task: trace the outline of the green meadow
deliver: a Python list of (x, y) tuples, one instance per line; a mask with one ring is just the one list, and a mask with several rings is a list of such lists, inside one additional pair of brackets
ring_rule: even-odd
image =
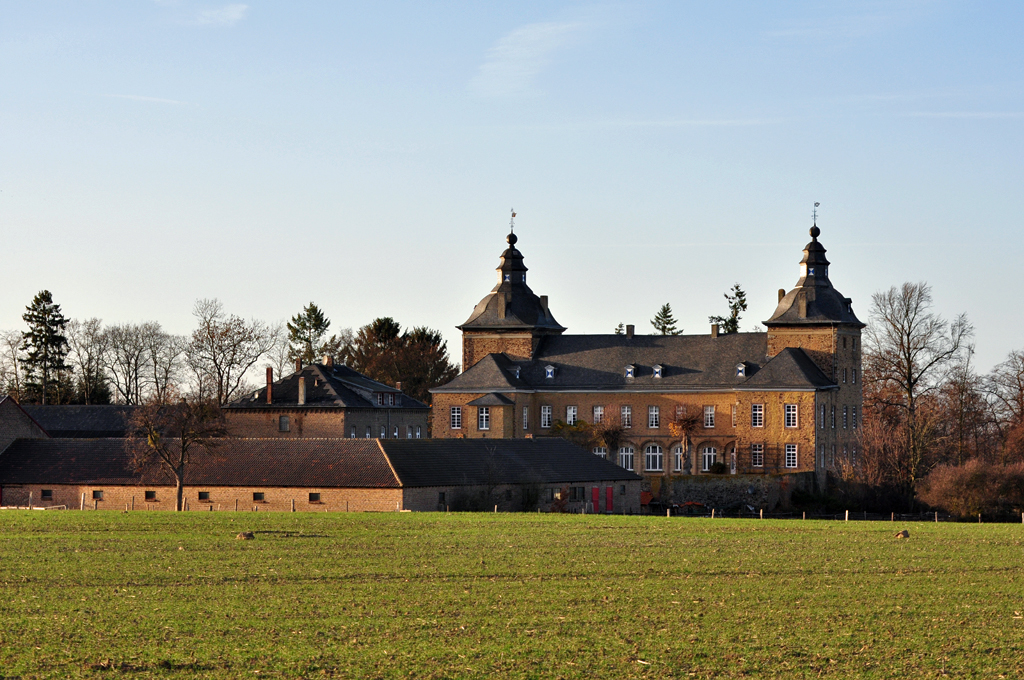
[[(0, 515), (0, 678), (133, 677), (559, 678), (1024, 677), (1024, 525), (748, 520), (530, 514), (331, 514), (2, 511)], [(235, 540), (239, 531), (255, 531), (255, 541)], [(892, 538), (906, 527), (910, 539)]]

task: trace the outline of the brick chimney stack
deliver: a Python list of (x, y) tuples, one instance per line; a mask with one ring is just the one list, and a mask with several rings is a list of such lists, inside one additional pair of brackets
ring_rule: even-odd
[(268, 405), (272, 404), (272, 394), (273, 372), (273, 367), (266, 367), (266, 402)]
[(323, 355), (322, 362), (325, 366), (329, 367), (333, 367), (333, 357), (329, 355)]
[(301, 371), (302, 369), (302, 363), (301, 359), (296, 359), (295, 362), (295, 372), (297, 373)]
[(634, 325), (630, 324), (625, 327), (626, 331), (626, 335), (627, 339), (633, 339), (635, 329)]
[(716, 323), (711, 325), (711, 337), (716, 339), (719, 335), (719, 324)]
[(304, 377), (300, 376), (298, 379), (298, 405), (304, 405), (306, 401), (306, 386)]

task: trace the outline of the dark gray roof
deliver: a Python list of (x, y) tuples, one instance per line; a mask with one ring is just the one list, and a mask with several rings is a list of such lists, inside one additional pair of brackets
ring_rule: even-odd
[(466, 405), (473, 406), (502, 406), (513, 405), (514, 401), (500, 394), (494, 393), (492, 392), (471, 401)]
[(788, 292), (779, 303), (773, 315), (765, 324), (769, 327), (784, 325), (829, 325), (840, 324), (864, 327), (852, 310), (852, 301), (844, 296), (832, 286), (828, 272), (829, 262), (825, 256), (826, 250), (817, 240), (820, 230), (815, 225), (811, 230), (812, 241), (804, 248), (804, 255), (801, 261), (801, 276), (794, 289)]
[[(503, 354), (489, 355), (447, 384), (431, 392), (479, 393), (525, 391), (581, 391), (655, 391), (729, 389), (751, 386), (766, 388), (812, 388), (830, 384), (820, 371), (811, 371), (812, 362), (801, 349), (787, 350), (771, 372), (757, 378), (767, 365), (767, 333), (735, 333), (713, 337), (709, 335), (636, 335), (631, 338), (624, 335), (567, 335), (546, 337), (542, 342), (533, 360), (512, 359)], [(661, 378), (654, 377), (654, 365), (661, 366)], [(626, 366), (633, 366), (633, 378), (626, 377)], [(737, 376), (737, 367), (744, 364), (745, 376)], [(553, 378), (546, 377), (549, 365), (555, 370)]]
[(833, 383), (807, 355), (803, 350), (796, 348), (785, 348), (777, 355), (771, 359), (758, 371), (737, 387), (745, 389), (804, 389), (809, 387), (822, 388), (833, 386)]
[(120, 405), (25, 405), (21, 407), (52, 437), (72, 438), (81, 437), (125, 437), (129, 426), (128, 421), (137, 406)]
[[(639, 477), (564, 440), (555, 438), (503, 440), (462, 439), (442, 440), (296, 439), (222, 439), (217, 446), (198, 451), (186, 473), (186, 484), (194, 486), (298, 487), (321, 488), (386, 488), (516, 483), (554, 483), (635, 479)], [(167, 473), (156, 465), (137, 471), (133, 468), (125, 439), (69, 439), (17, 440), (0, 455), (0, 484), (39, 484), (152, 485), (173, 483)]]
[[(373, 380), (355, 370), (343, 365), (312, 364), (304, 367), (300, 371), (278, 380), (272, 384), (272, 404), (266, 404), (266, 387), (226, 405), (226, 409), (281, 408), (300, 408), (298, 401), (299, 376), (305, 378), (306, 399), (301, 408), (399, 408), (426, 409), (426, 405), (395, 388)], [(396, 402), (394, 406), (387, 404), (377, 405), (376, 394), (395, 395)]]

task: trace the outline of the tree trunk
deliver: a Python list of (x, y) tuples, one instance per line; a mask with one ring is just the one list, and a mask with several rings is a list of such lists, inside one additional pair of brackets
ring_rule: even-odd
[(176, 504), (175, 511), (179, 512), (183, 511), (183, 470), (180, 469), (175, 471), (176, 489)]

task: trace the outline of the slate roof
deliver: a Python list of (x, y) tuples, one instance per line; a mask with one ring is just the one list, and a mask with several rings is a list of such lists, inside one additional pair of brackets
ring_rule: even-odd
[(492, 392), (473, 400), (468, 403), (469, 406), (502, 406), (513, 405), (514, 401), (500, 394)]
[[(343, 365), (312, 364), (303, 367), (301, 371), (292, 374), (272, 383), (272, 404), (266, 404), (266, 387), (226, 405), (225, 409), (308, 408), (312, 409), (327, 408), (397, 408), (428, 409), (426, 405), (395, 388), (373, 380), (355, 370)], [(378, 393), (395, 395), (396, 405), (378, 405), (375, 398)], [(298, 405), (298, 377), (305, 377), (306, 400), (304, 405)]]
[[(388, 488), (506, 483), (561, 483), (573, 481), (631, 480), (639, 477), (562, 439), (483, 440), (479, 439), (441, 440), (295, 439), (223, 439), (220, 445), (198, 453), (186, 473), (186, 484), (196, 486), (300, 487), (313, 488)], [(35, 484), (152, 485), (173, 483), (167, 473), (155, 465), (136, 473), (123, 439), (18, 439), (0, 455), (0, 484)]]
[(23, 405), (23, 410), (29, 415), (52, 437), (68, 438), (125, 437), (128, 429), (128, 421), (137, 406), (117, 405)]
[[(800, 349), (788, 349), (770, 361), (767, 357), (767, 333), (736, 333), (715, 336), (707, 335), (635, 335), (631, 338), (624, 335), (563, 335), (544, 338), (533, 360), (514, 359), (502, 354), (489, 355), (447, 384), (434, 389), (434, 393), (506, 393), (518, 391), (644, 391), (659, 392), (733, 389), (747, 387), (812, 389), (833, 384)], [(745, 366), (745, 377), (736, 376), (739, 363)], [(626, 366), (633, 366), (634, 378), (626, 377)], [(654, 365), (661, 366), (661, 378), (654, 377)], [(554, 378), (545, 377), (549, 366), (554, 368)]]

